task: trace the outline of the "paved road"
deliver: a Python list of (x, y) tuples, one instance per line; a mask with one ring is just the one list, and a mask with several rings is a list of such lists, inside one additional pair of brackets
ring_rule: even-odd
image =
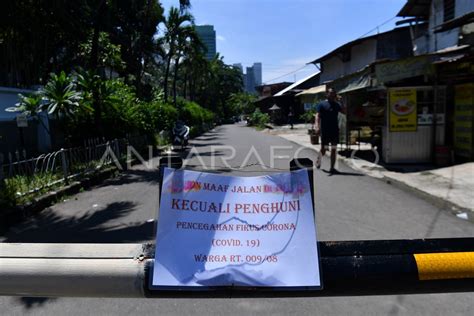
[[(176, 315), (201, 314), (303, 314), (312, 315), (317, 313), (329, 315), (352, 314), (384, 314), (395, 315), (432, 314), (436, 315), (471, 314), (474, 309), (472, 293), (412, 295), (354, 297), (266, 299), (168, 299), (156, 300), (134, 299), (98, 299), (64, 298), (53, 299), (0, 297), (0, 314), (71, 315), (111, 314), (128, 315), (132, 313)], [(341, 164), (338, 168), (343, 172), (339, 175), (331, 175), (326, 172), (330, 164), (326, 158), (322, 169), (316, 173), (316, 193), (318, 233), (319, 240), (342, 240), (465, 237), (474, 237), (474, 225), (455, 217), (445, 210), (436, 207), (417, 197), (378, 180), (364, 176)], [(148, 220), (154, 217), (157, 203), (157, 173), (155, 168), (137, 166), (119, 178), (107, 181), (102, 185), (75, 195), (45, 211), (38, 217), (15, 227), (0, 238), (4, 242), (142, 242), (152, 239), (152, 225)], [(194, 141), (192, 150), (185, 153), (187, 167), (195, 169), (203, 169), (202, 165), (209, 166), (215, 161), (216, 165), (208, 171), (247, 176), (279, 172), (288, 168), (288, 157), (298, 152), (298, 156), (314, 158), (314, 152), (277, 137), (266, 135), (238, 125), (219, 127)], [(230, 145), (235, 149), (235, 157), (226, 163), (231, 167), (247, 166), (239, 170), (227, 170), (223, 160), (233, 155), (233, 149), (220, 147)], [(271, 146), (281, 146), (274, 149), (275, 164), (271, 162)], [(157, 158), (151, 161), (156, 166)]]

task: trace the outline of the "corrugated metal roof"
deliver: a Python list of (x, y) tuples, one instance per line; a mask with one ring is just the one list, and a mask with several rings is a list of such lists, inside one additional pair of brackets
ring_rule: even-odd
[(300, 85), (306, 81), (310, 79), (319, 74), (319, 70), (318, 72), (312, 74), (296, 82), (282, 90), (275, 94), (274, 96), (280, 96), (293, 89)]
[(326, 90), (326, 86), (327, 85), (323, 84), (303, 91), (303, 92), (298, 93), (296, 96), (309, 95), (314, 95), (325, 92)]
[(399, 32), (402, 30), (408, 29), (410, 27), (408, 26), (404, 26), (406, 27), (401, 27), (393, 29), (388, 31), (365, 37), (359, 38), (340, 46), (332, 51), (308, 63), (310, 64), (314, 64), (319, 63), (323, 60), (328, 58), (328, 57), (336, 54), (343, 51), (348, 48), (356, 45), (367, 40), (374, 39), (383, 35), (384, 35), (395, 32)]
[(428, 17), (429, 15), (431, 0), (408, 0), (407, 2), (402, 8), (397, 15), (399, 17)]

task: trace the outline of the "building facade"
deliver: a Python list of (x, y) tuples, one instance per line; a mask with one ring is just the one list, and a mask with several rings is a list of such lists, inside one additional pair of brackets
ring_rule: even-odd
[(253, 94), (257, 94), (256, 87), (262, 85), (262, 63), (256, 62), (251, 66), (246, 68), (246, 73), (243, 72), (243, 68), (241, 63), (237, 63), (233, 64), (233, 67), (239, 69), (242, 74), (243, 81), (244, 87), (244, 91)]
[(254, 74), (255, 86), (259, 86), (262, 85), (262, 64), (263, 63), (257, 62), (253, 64), (253, 70)]
[(216, 53), (216, 33), (213, 25), (196, 25), (195, 27), (198, 35), (201, 40), (206, 48), (205, 57), (207, 60), (211, 60), (215, 57)]

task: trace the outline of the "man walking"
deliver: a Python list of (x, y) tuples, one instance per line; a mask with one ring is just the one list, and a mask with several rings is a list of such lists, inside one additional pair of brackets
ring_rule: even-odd
[(321, 165), (322, 158), (325, 154), (327, 146), (331, 145), (330, 161), (331, 161), (330, 173), (336, 173), (335, 167), (337, 145), (339, 138), (338, 116), (339, 112), (344, 113), (344, 108), (337, 100), (337, 95), (334, 89), (331, 88), (327, 90), (327, 100), (320, 103), (317, 107), (318, 116), (317, 117), (318, 128), (317, 132), (321, 137), (321, 150), (317, 158), (316, 166), (319, 169)]

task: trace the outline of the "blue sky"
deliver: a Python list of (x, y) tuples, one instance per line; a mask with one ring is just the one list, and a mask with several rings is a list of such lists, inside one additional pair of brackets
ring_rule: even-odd
[[(263, 62), (263, 82), (293, 81), (301, 79), (317, 70), (314, 65), (305, 65), (306, 63), (319, 57), (345, 43), (360, 37), (376, 34), (378, 25), (379, 32), (387, 31), (395, 27), (395, 22), (400, 19), (394, 19), (382, 26), (379, 25), (395, 17), (407, 0), (245, 0), (191, 0), (191, 13), (195, 16), (196, 24), (213, 24), (217, 34), (217, 50), (228, 64), (242, 63), (244, 68), (256, 62)], [(162, 0), (161, 2), (166, 10), (172, 5), (177, 7), (180, 0)], [(303, 69), (287, 76), (282, 76), (303, 67)]]

